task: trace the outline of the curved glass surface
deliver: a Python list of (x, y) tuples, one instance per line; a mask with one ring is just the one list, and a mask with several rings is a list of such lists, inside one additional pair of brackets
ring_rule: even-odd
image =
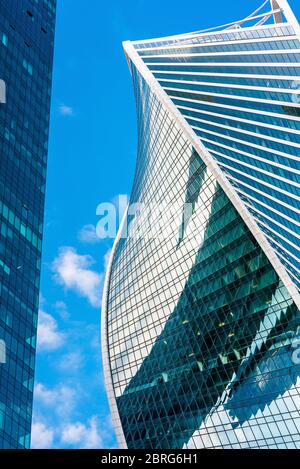
[[(108, 281), (105, 329), (110, 376), (113, 387), (113, 404), (128, 448), (300, 448), (300, 318), (296, 293), (291, 292), (287, 280), (299, 291), (300, 187), (300, 101), (298, 89), (300, 43), (294, 27), (289, 24), (266, 24), (131, 43), (134, 48), (128, 55), (137, 104), (139, 142), (136, 171), (129, 208), (138, 204), (139, 210), (128, 217), (113, 256)], [(269, 243), (269, 252), (261, 240), (253, 235), (244, 220), (245, 212)], [(240, 207), (224, 192), (220, 173), (229, 184), (240, 202)], [(218, 171), (212, 172), (214, 166), (196, 150), (197, 141), (202, 142)], [(273, 267), (271, 246), (276, 253), (282, 270)], [(194, 143), (185, 125), (194, 131)]]
[[(294, 345), (300, 331), (299, 311), (265, 255), (228, 198), (173, 120), (138, 73), (133, 71), (139, 112), (139, 151), (137, 168), (131, 203), (142, 202), (145, 206), (178, 201), (177, 221), (168, 227), (169, 235), (163, 240), (145, 236), (135, 238), (137, 218), (130, 218), (127, 238), (121, 238), (115, 255), (110, 278), (108, 308), (108, 343), (113, 384), (119, 413), (127, 446), (132, 448), (233, 447), (298, 447), (300, 426), (294, 415), (300, 404), (299, 365), (293, 362)], [(184, 202), (192, 204), (192, 212), (179, 237)]]

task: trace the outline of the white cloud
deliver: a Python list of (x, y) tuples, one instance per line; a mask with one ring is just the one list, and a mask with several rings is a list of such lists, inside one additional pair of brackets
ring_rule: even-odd
[(40, 309), (39, 314), (38, 328), (37, 339), (37, 343), (39, 351), (48, 351), (55, 350), (59, 348), (63, 345), (65, 337), (64, 334), (59, 331), (57, 322), (54, 317)]
[(100, 424), (99, 420), (97, 416), (92, 416), (85, 425), (81, 422), (71, 423), (67, 424), (63, 430), (62, 433), (61, 439), (63, 443), (74, 446), (81, 449), (94, 449), (103, 448), (104, 444), (103, 439), (100, 428)]
[[(85, 419), (82, 415), (78, 419), (78, 406), (83, 400), (87, 398), (86, 389), (78, 388), (78, 382), (75, 386), (61, 384), (51, 388), (46, 387), (43, 383), (37, 383), (34, 392), (34, 421), (32, 429), (32, 448), (39, 449), (55, 447), (60, 448), (96, 449), (109, 447), (114, 445), (114, 432), (111, 421), (111, 417), (107, 415), (100, 416), (95, 414)], [(79, 420), (74, 420), (75, 414), (77, 419)]]
[(66, 354), (62, 356), (60, 361), (59, 366), (60, 369), (65, 371), (66, 372), (73, 372), (77, 371), (83, 367), (84, 363), (84, 358), (81, 352), (79, 351), (75, 351)]
[(31, 441), (31, 448), (34, 449), (49, 449), (53, 446), (54, 436), (54, 429), (50, 427), (47, 427), (44, 423), (40, 422), (33, 422), (32, 426)]
[(72, 116), (74, 115), (74, 111), (73, 108), (64, 104), (61, 104), (59, 107), (59, 113), (64, 116)]
[(55, 276), (56, 281), (67, 288), (67, 289), (76, 291), (81, 296), (87, 298), (92, 306), (97, 307), (100, 305), (101, 297), (101, 290), (103, 275), (94, 271), (89, 268), (95, 262), (91, 256), (87, 255), (79, 255), (74, 248), (68, 247), (64, 247), (60, 249), (58, 257), (53, 261), (52, 266)]
[(61, 301), (56, 301), (53, 306), (56, 310), (62, 319), (66, 320), (70, 318), (70, 314), (69, 314), (67, 306), (65, 302)]
[(91, 224), (87, 224), (82, 227), (78, 234), (78, 238), (80, 242), (86, 243), (93, 244), (97, 243), (102, 240), (98, 236), (96, 232), (96, 228), (95, 226)]
[(106, 253), (104, 257), (104, 263), (105, 271), (107, 270), (110, 258), (112, 251), (110, 248)]
[(61, 448), (90, 449), (102, 449), (111, 446), (111, 442), (113, 438), (113, 432), (109, 417), (100, 418), (98, 415), (94, 415), (85, 422), (80, 421), (63, 423), (58, 425), (52, 423), (50, 427), (40, 419), (34, 421), (32, 426), (31, 449), (50, 449), (54, 447)]
[(36, 403), (45, 407), (50, 408), (54, 408), (55, 412), (58, 416), (65, 416), (69, 414), (73, 409), (77, 401), (78, 394), (78, 390), (72, 387), (62, 384), (52, 388), (47, 387), (41, 383), (36, 383), (34, 391), (34, 398)]

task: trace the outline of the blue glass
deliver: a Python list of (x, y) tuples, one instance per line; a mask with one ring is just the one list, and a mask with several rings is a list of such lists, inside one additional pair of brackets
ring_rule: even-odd
[(0, 340), (4, 341), (6, 350), (5, 363), (0, 363), (0, 448), (29, 448), (31, 428), (38, 309), (46, 174), (51, 85), (56, 5), (56, 0), (51, 0), (26, 3), (19, 0), (0, 1), (0, 37), (4, 38), (0, 44), (0, 61), (1, 79), (5, 80), (7, 91), (6, 104), (0, 104), (0, 282)]

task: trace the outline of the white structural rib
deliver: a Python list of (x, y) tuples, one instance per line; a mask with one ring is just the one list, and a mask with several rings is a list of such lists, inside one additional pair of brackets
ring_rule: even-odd
[[(297, 143), (283, 139), (281, 139), (261, 133), (246, 130), (239, 127), (235, 127), (219, 123), (212, 120), (211, 121), (190, 116), (183, 113), (184, 117), (188, 120), (194, 121), (203, 124), (208, 125), (233, 132), (250, 136), (258, 137), (264, 139), (277, 143), (282, 144), (300, 149), (300, 143)], [(241, 152), (248, 156), (258, 160), (263, 161), (271, 165), (277, 166), (300, 175), (300, 170), (295, 170), (287, 166), (279, 165), (277, 163), (267, 159), (246, 153), (247, 152)], [(272, 150), (269, 151), (273, 154), (275, 153), (278, 155), (284, 155), (284, 157), (292, 160), (299, 161), (299, 157), (281, 152), (276, 152)], [(210, 133), (206, 129), (202, 127), (197, 125), (195, 127), (202, 131)], [(248, 145), (252, 147), (252, 142), (245, 140), (243, 142), (244, 145)], [(221, 134), (220, 135), (225, 138), (227, 134)], [(252, 125), (256, 125), (256, 123), (252, 121)], [(223, 117), (224, 121), (226, 118), (224, 115)], [(213, 114), (213, 116), (217, 116), (217, 114)], [(260, 147), (257, 144), (256, 148)], [(232, 149), (231, 146), (227, 148)], [(225, 144), (223, 147), (226, 148)]]
[[(144, 57), (143, 53), (146, 53), (152, 51), (173, 50), (180, 49), (184, 49), (189, 48), (187, 49), (200, 48), (211, 47), (210, 43), (207, 42), (205, 43), (176, 44), (160, 46), (143, 48), (138, 51)], [(242, 39), (234, 41), (235, 44), (254, 44), (264, 42), (277, 42), (278, 40), (283, 41), (289, 41), (297, 38), (293, 34), (288, 36), (272, 37), (273, 36), (268, 37), (264, 37), (247, 39)], [(214, 41), (213, 46), (221, 46), (232, 45), (232, 41), (228, 41), (224, 40), (225, 41)], [(155, 58), (156, 54), (150, 56)]]
[[(221, 103), (214, 103), (209, 101), (195, 100), (189, 98), (185, 98), (177, 96), (175, 97), (172, 98), (178, 100), (176, 101), (181, 101), (185, 103), (200, 103), (212, 107), (216, 107), (225, 109), (229, 109), (233, 111), (241, 111), (247, 114), (257, 114), (281, 119), (299, 121), (299, 117), (291, 115), (275, 113), (267, 111), (260, 110), (253, 108), (246, 108), (238, 106), (233, 106)], [(197, 108), (191, 108), (192, 112), (197, 112)]]
[[(181, 88), (168, 87), (164, 87), (165, 90), (173, 92), (179, 92), (196, 95), (202, 96), (207, 95), (205, 96), (210, 96), (238, 101), (244, 101), (264, 104), (268, 104), (276, 106), (289, 106), (295, 108), (300, 108), (300, 103), (295, 103), (284, 101), (277, 101), (266, 99), (254, 98), (246, 96), (242, 96), (230, 94), (224, 94), (204, 91), (200, 91)], [(172, 95), (173, 99), (177, 99), (177, 96)], [(196, 99), (192, 101), (197, 102)], [(186, 101), (190, 101), (187, 98)], [(300, 63), (298, 65), (300, 68)], [(186, 99), (183, 97), (184, 101)]]
[[(276, 55), (288, 53), (291, 54), (299, 54), (299, 49), (291, 49), (273, 50), (275, 49), (267, 50), (253, 50), (229, 51), (225, 52), (223, 51), (216, 52), (194, 53), (191, 52), (187, 53), (167, 54), (147, 55), (143, 56), (143, 59), (164, 58), (175, 58), (196, 57), (213, 57), (236, 56), (249, 56), (256, 55), (254, 56), (261, 55)], [(172, 62), (172, 66), (176, 64), (176, 62)], [(153, 64), (150, 61), (149, 64)], [(215, 64), (219, 62), (213, 63)]]
[[(259, 167), (254, 165), (250, 165), (249, 163), (239, 159), (233, 157), (210, 148), (210, 153), (212, 153), (223, 158), (245, 166), (250, 168), (255, 171), (259, 171), (265, 174), (269, 174), (272, 177), (283, 181), (285, 180), (281, 176), (277, 176), (274, 172), (271, 173), (263, 170)], [(235, 153), (242, 155), (246, 155), (250, 159), (254, 161), (260, 161), (265, 163), (271, 166), (277, 167), (283, 169), (292, 173), (300, 175), (300, 171), (283, 165), (276, 162), (273, 162), (267, 159), (259, 157), (255, 155), (244, 152), (238, 151)], [(235, 152), (235, 148), (228, 147), (224, 145), (223, 148), (227, 147), (230, 151)], [(291, 185), (294, 185), (300, 188), (300, 184), (295, 183)], [(215, 142), (208, 139), (205, 139), (208, 142), (213, 143)], [(290, 182), (290, 178), (287, 181), (288, 185)]]
[[(264, 202), (263, 201), (256, 198), (252, 195), (248, 194), (240, 188), (237, 189), (238, 192), (254, 202), (254, 203), (259, 205), (272, 212), (278, 215), (282, 218), (284, 218), (296, 226), (300, 227), (300, 212), (298, 209), (297, 214), (297, 220), (292, 218), (284, 213), (276, 209), (270, 204), (269, 205)], [(256, 209), (256, 205), (250, 205), (249, 202), (244, 202), (246, 205)], [(290, 206), (283, 204), (286, 208), (290, 209)], [(278, 199), (275, 199), (278, 204)]]
[[(295, 207), (292, 205), (288, 204), (281, 200), (276, 197), (272, 196), (269, 194), (260, 190), (257, 188), (248, 184), (243, 181), (241, 181), (230, 174), (227, 174), (227, 177), (231, 180), (261, 195), (262, 197), (267, 198), (271, 200), (277, 204), (279, 204), (284, 207), (291, 211), (295, 212), (298, 216), (300, 214), (299, 210)], [(248, 198), (249, 197), (248, 193), (244, 192), (238, 187), (237, 186), (236, 191), (239, 192), (246, 194)]]
[(176, 63), (177, 62), (151, 62), (146, 65), (153, 66), (167, 66), (190, 67), (234, 67), (239, 68), (242, 67), (246, 68), (249, 67), (270, 67), (274, 68), (278, 67), (285, 68), (300, 68), (300, 62), (289, 63), (285, 62), (265, 62), (260, 62), (188, 62), (184, 63), (180, 62)]
[[(285, 231), (292, 235), (294, 237), (299, 239), (300, 241), (300, 234), (298, 234), (294, 231), (290, 229), (286, 226), (281, 223), (276, 219), (271, 217), (257, 208), (257, 207), (245, 202), (245, 204), (254, 214), (258, 214), (259, 215), (265, 219), (269, 220), (271, 223), (275, 224)], [(298, 250), (300, 249), (298, 244), (293, 246)], [(289, 243), (291, 241), (287, 240), (285, 240)], [(261, 218), (260, 221), (262, 221)]]
[[(258, 74), (224, 73), (197, 72), (185, 71), (183, 70), (179, 72), (172, 70), (156, 70), (152, 72), (156, 75), (159, 74), (172, 75), (176, 75), (180, 74), (182, 76), (186, 75), (187, 76), (197, 76), (201, 77), (205, 76), (210, 77), (238, 78), (252, 78), (274, 80), (282, 80), (295, 81), (299, 81), (299, 76), (295, 75), (294, 76), (290, 75), (272, 75)], [(164, 81), (163, 77), (158, 79)], [(208, 84), (213, 83), (209, 81)]]
[[(299, 131), (298, 130), (286, 127), (282, 127), (272, 124), (268, 124), (268, 129), (266, 129), (266, 124), (261, 121), (256, 121), (248, 119), (237, 117), (231, 115), (216, 113), (205, 110), (200, 110), (195, 108), (184, 106), (177, 105), (177, 108), (183, 111), (191, 111), (200, 115), (204, 114), (205, 115), (211, 115), (209, 116), (220, 118), (224, 120), (233, 121), (241, 123), (242, 122), (248, 124), (252, 126), (263, 127), (266, 132), (269, 129), (299, 135)], [(184, 117), (194, 120), (198, 120), (198, 118), (185, 114)], [(292, 142), (288, 140), (283, 140), (287, 145), (291, 145)], [(265, 139), (266, 135), (264, 134), (259, 134), (259, 136), (263, 136)], [(238, 129), (238, 127), (231, 127), (231, 129)], [(288, 156), (292, 159), (294, 157)], [(184, 114), (184, 112), (181, 113)]]
[[(219, 132), (215, 132), (207, 129), (200, 126), (191, 125), (191, 127), (202, 132), (219, 137), (221, 137), (225, 140), (229, 140), (258, 150), (262, 150), (273, 155), (277, 155), (288, 160), (290, 159), (292, 160), (299, 161), (296, 156), (290, 155), (286, 153), (272, 149), (265, 148), (261, 145), (254, 144), (251, 141), (238, 139), (232, 136)], [(217, 145), (222, 148), (228, 149), (239, 154), (243, 154), (249, 157), (262, 162), (265, 158), (259, 158), (257, 155), (253, 154), (252, 155), (246, 152), (224, 144), (217, 142)], [(268, 164), (272, 166), (272, 163), (274, 166), (281, 167), (295, 174), (300, 174), (300, 171), (293, 168), (278, 164), (269, 160), (265, 159)], [(229, 130), (239, 133), (247, 135), (251, 135), (251, 133), (237, 129), (230, 128)], [(218, 127), (218, 124), (210, 123), (206, 121), (205, 124), (209, 124), (213, 127)], [(206, 141), (216, 145), (216, 141), (210, 140), (206, 138)], [(194, 120), (193, 117), (186, 116), (188, 120)], [(266, 139), (276, 141), (269, 137), (270, 138), (262, 136)], [(288, 142), (283, 142), (288, 146)], [(225, 129), (227, 128), (224, 126), (222, 127)], [(220, 155), (225, 157), (227, 155)], [(219, 128), (222, 128), (221, 124)], [(261, 135), (257, 133), (256, 135)], [(259, 171), (259, 168), (256, 169)]]
[[(184, 84), (193, 85), (216, 88), (227, 88), (241, 90), (266, 91), (277, 93), (285, 93), (291, 95), (296, 94), (296, 95), (300, 94), (300, 90), (298, 89), (282, 88), (276, 87), (256, 86), (245, 85), (230, 83), (226, 83), (206, 81), (186, 80), (171, 79), (163, 78), (159, 78), (158, 81), (161, 82), (172, 83), (180, 85)], [(300, 84), (300, 80), (298, 79), (298, 80)], [(178, 89), (182, 88), (175, 88)]]
[[(254, 215), (254, 217), (258, 223), (264, 226), (268, 231), (272, 233), (277, 237), (281, 238), (283, 241), (291, 246), (296, 250), (300, 252), (300, 248), (299, 245), (294, 244), (293, 242), (281, 234), (280, 232), (276, 231), (264, 222), (259, 218)], [(296, 261), (299, 262), (300, 262), (300, 257), (292, 254), (292, 252), (288, 251), (289, 255), (294, 256)]]
[[(237, 170), (235, 166), (229, 164), (231, 161), (236, 162), (240, 165), (250, 169), (258, 175), (263, 174), (268, 175), (270, 179), (281, 181), (286, 184), (296, 187), (296, 189), (300, 189), (300, 184), (296, 182), (292, 181), (288, 179), (261, 169), (257, 167), (244, 162), (241, 160), (235, 160), (225, 155), (221, 158), (228, 159), (229, 163), (224, 163), (218, 160), (218, 164), (241, 175), (260, 183), (277, 191), (283, 194), (287, 195), (287, 197), (291, 197), (300, 202), (300, 197), (296, 194), (293, 193), (290, 187), (290, 191), (286, 191), (280, 188), (279, 186), (272, 184), (267, 185), (263, 180), (257, 177), (252, 175), (252, 173), (246, 172), (241, 167), (241, 170)], [(294, 191), (298, 193), (300, 191)]]

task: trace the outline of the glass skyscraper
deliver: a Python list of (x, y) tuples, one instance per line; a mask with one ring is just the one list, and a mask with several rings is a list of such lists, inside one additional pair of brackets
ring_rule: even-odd
[(56, 6), (56, 0), (0, 0), (0, 79), (5, 82), (6, 92), (6, 104), (0, 104), (0, 315), (0, 448), (29, 448), (30, 440), (37, 326), (45, 191), (50, 104)]
[(152, 40), (123, 43), (133, 80), (138, 114), (138, 151), (136, 171), (129, 208), (114, 245), (108, 269), (103, 300), (102, 337), (105, 374), (112, 415), (120, 446), (133, 448), (300, 448), (300, 79), (300, 27), (286, 0), (268, 1), (244, 20), (213, 29)]

